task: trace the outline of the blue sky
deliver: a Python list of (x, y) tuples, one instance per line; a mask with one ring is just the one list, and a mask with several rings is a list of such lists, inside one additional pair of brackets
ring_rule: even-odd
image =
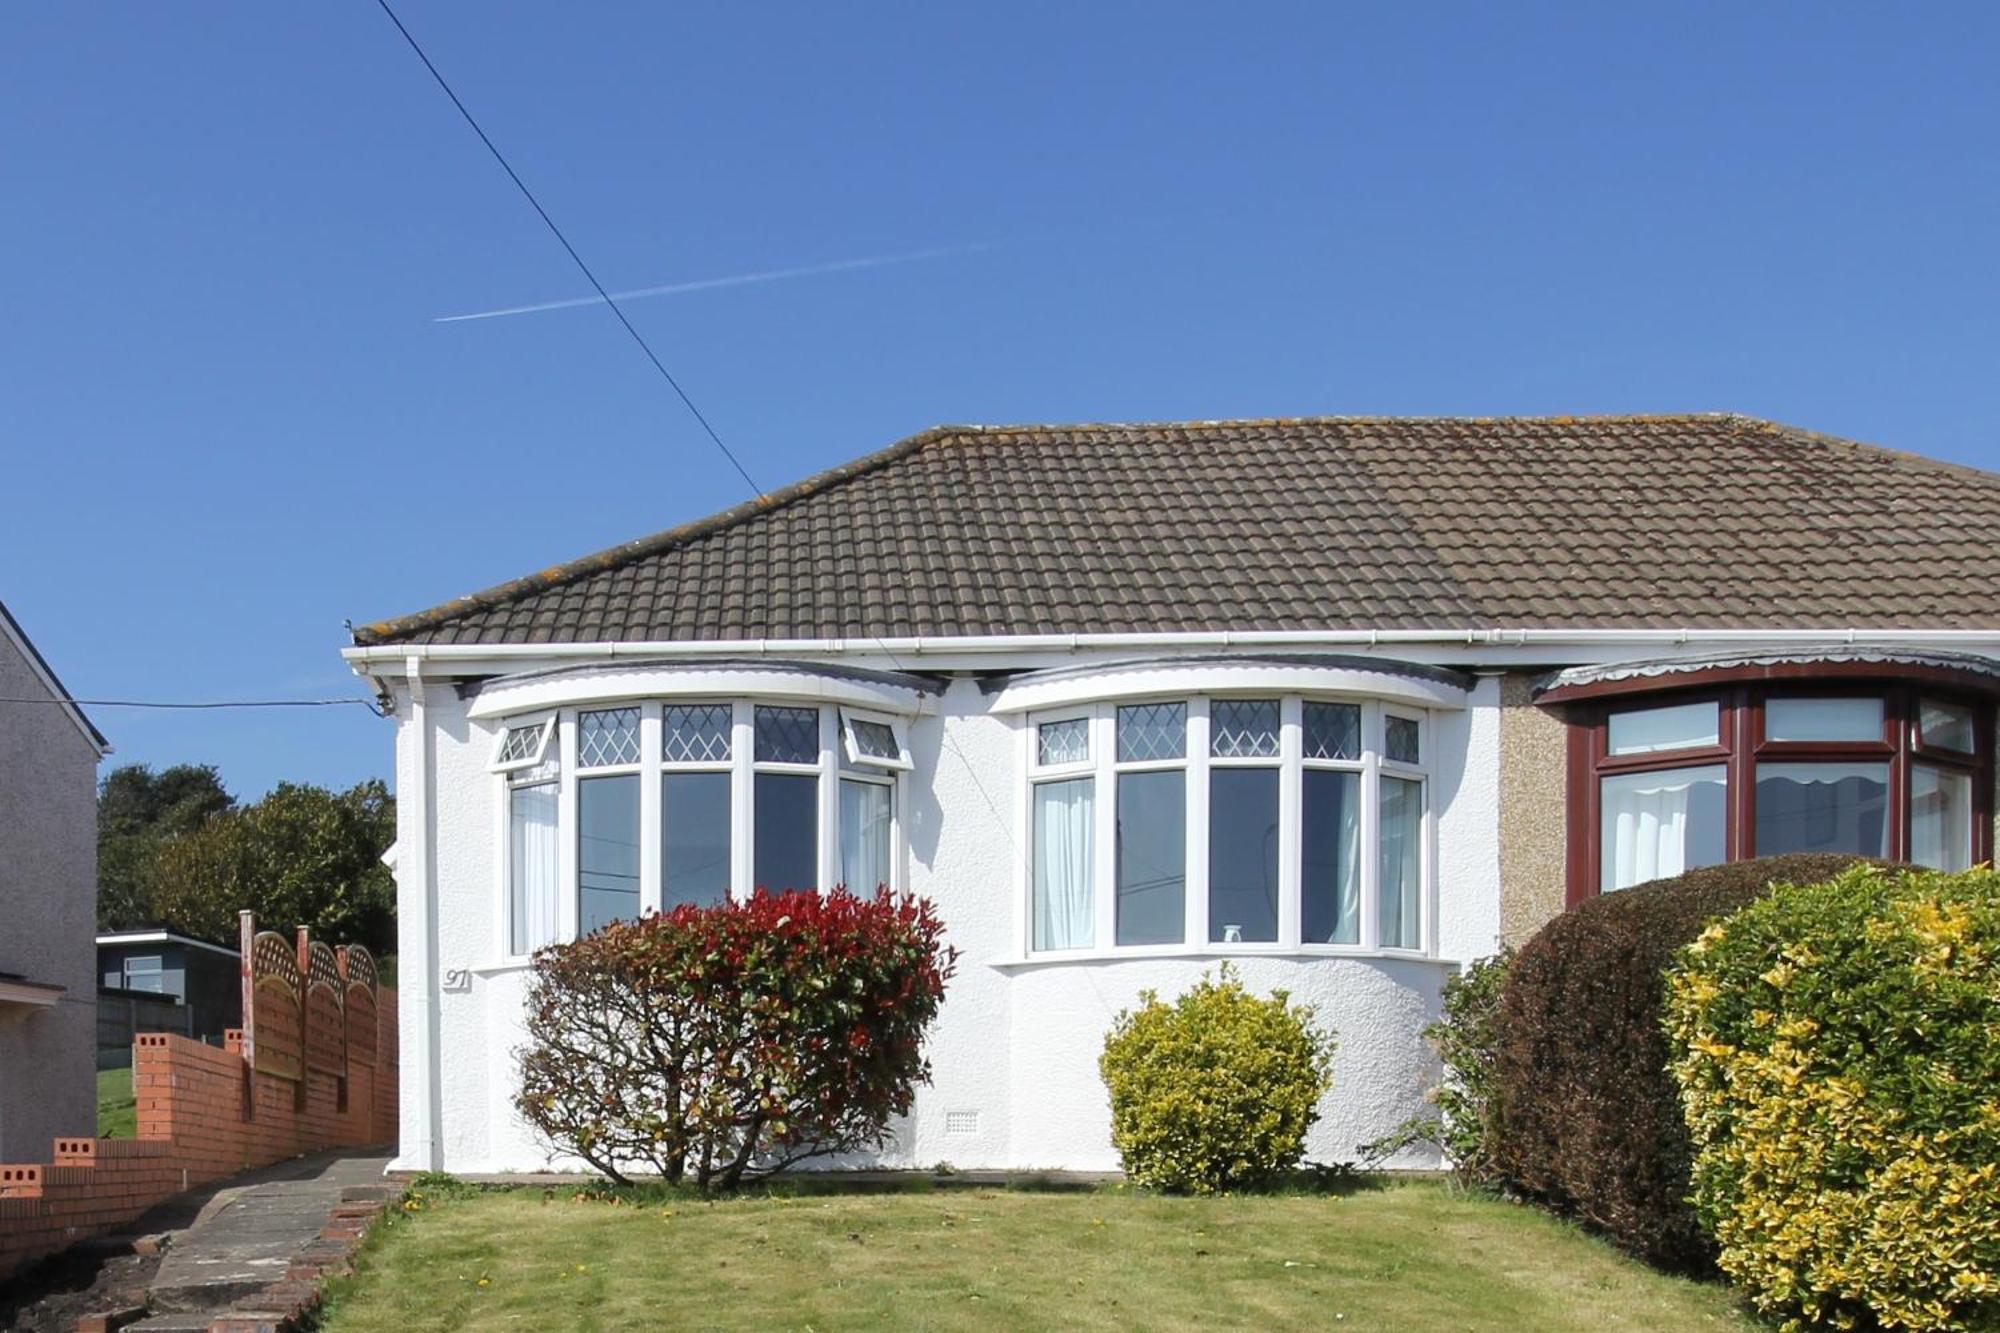
[[(767, 489), (943, 421), (1208, 418), (1326, 413), (1474, 414), (1734, 409), (1986, 467), (2000, 465), (2000, 286), (1993, 242), (2000, 213), (2000, 8), (1989, 5), (834, 6), (524, 5), (403, 0), (402, 16), (614, 291), (939, 249), (948, 255), (633, 301), (629, 313)], [(441, 316), (586, 296), (587, 288), (371, 2), (309, 5), (10, 4), (0, 15), (0, 452), (0, 594), (78, 695), (196, 699), (358, 695), (337, 653), (354, 621), (401, 613), (736, 503), (744, 488), (602, 308), (440, 323)], [(390, 771), (391, 726), (358, 709), (193, 715), (102, 709), (118, 762), (210, 761), (247, 797), (286, 777), (342, 784)]]

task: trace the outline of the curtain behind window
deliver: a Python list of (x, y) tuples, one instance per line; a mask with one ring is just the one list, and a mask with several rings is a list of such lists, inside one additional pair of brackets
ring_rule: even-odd
[(891, 788), (884, 784), (843, 779), (841, 783), (840, 814), (841, 818), (840, 839), (841, 882), (851, 894), (867, 895), (890, 883), (890, 864)]
[(524, 955), (553, 942), (557, 939), (559, 898), (558, 890), (557, 787), (553, 784), (514, 788), (510, 793), (511, 878), (510, 889), (510, 952)]
[(1094, 780), (1087, 778), (1034, 786), (1034, 894), (1033, 947), (1038, 950), (1090, 948), (1094, 941), (1094, 907), (1092, 889), (1094, 846)]

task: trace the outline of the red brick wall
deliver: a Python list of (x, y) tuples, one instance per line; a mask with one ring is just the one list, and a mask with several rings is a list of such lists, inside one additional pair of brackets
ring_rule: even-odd
[(239, 1033), (222, 1050), (170, 1034), (142, 1034), (134, 1046), (134, 1088), (139, 1126), (136, 1139), (57, 1139), (50, 1164), (0, 1165), (0, 1279), (27, 1263), (89, 1236), (114, 1230), (174, 1193), (248, 1169), (327, 1148), (392, 1143), (397, 1124), (396, 995), (384, 989), (379, 994), (376, 1060), (372, 1066), (350, 1063), (344, 1105), (337, 1077), (309, 1071), (303, 1083), (251, 1071), (241, 1054)]

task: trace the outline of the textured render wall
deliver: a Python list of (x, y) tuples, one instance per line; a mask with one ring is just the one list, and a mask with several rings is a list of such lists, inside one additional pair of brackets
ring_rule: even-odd
[(1519, 946), (1565, 907), (1567, 729), (1559, 716), (1532, 704), (1529, 692), (1538, 672), (1511, 672), (1501, 678), (1499, 768), (1501, 791), (1499, 818), (1500, 885), (1500, 932), (1503, 942)]
[[(64, 708), (42, 705), (0, 706), (0, 924), (0, 970), (68, 988), (57, 1004), (46, 1008), (0, 1006), (0, 1161), (40, 1156), (54, 1136), (95, 1132), (95, 751)], [(0, 698), (51, 698), (38, 675), (7, 638), (0, 636)]]
[[(1111, 1019), (1146, 987), (1177, 994), (1217, 964), (1216, 956), (1034, 965), (1021, 961), (1018, 861), (1024, 856), (1017, 720), (986, 714), (988, 700), (971, 680), (957, 680), (941, 701), (939, 715), (916, 720), (909, 735), (915, 768), (902, 787), (909, 888), (934, 900), (962, 957), (928, 1047), (934, 1075), (890, 1148), (869, 1162), (880, 1165), (1100, 1169), (1116, 1166), (1096, 1059)], [(1338, 958), (1242, 958), (1245, 982), (1260, 990), (1287, 986), (1340, 1035), (1335, 1085), (1308, 1148), (1315, 1161), (1343, 1160), (1417, 1110), (1435, 1066), (1417, 1033), (1436, 1012), (1441, 986), (1453, 963), (1493, 952), (1498, 928), (1499, 684), (1487, 679), (1465, 712), (1436, 715), (1433, 802), (1437, 815), (1439, 961)], [(498, 791), (487, 767), (497, 728), (469, 721), (453, 690), (433, 686), (426, 695), (431, 723), (440, 973), (463, 973), (465, 988), (438, 995), (438, 1112), (443, 1169), (461, 1172), (533, 1170), (557, 1164), (510, 1108), (527, 971), (501, 962)], [(416, 1102), (427, 1077), (412, 1061), (403, 1069), (405, 1131), (426, 1113)], [(415, 738), (406, 719), (399, 744), (407, 783)], [(419, 891), (408, 859), (398, 863), (402, 894)], [(417, 1006), (405, 1000), (405, 1049)]]

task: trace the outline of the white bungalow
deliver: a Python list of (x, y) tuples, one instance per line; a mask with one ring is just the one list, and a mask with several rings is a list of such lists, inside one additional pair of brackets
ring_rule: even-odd
[(1111, 1018), (1147, 987), (1172, 995), (1228, 959), (1254, 989), (1288, 988), (1339, 1033), (1336, 1075), (1309, 1153), (1338, 1162), (1418, 1110), (1435, 1068), (1419, 1036), (1450, 973), (1586, 897), (1712, 861), (1787, 850), (1847, 850), (1955, 867), (1989, 859), (1993, 834), (1993, 699), (2000, 673), (2000, 477), (1743, 418), (1719, 416), (1534, 420), (1325, 420), (936, 430), (731, 511), (357, 633), (345, 657), (391, 703), (397, 724), (403, 1168), (466, 1171), (536, 1170), (550, 1157), (510, 1108), (531, 951), (623, 915), (776, 887), (885, 884), (934, 899), (963, 958), (930, 1041), (935, 1075), (882, 1159), (884, 1165), (1098, 1169), (1116, 1166), (1096, 1060)]

